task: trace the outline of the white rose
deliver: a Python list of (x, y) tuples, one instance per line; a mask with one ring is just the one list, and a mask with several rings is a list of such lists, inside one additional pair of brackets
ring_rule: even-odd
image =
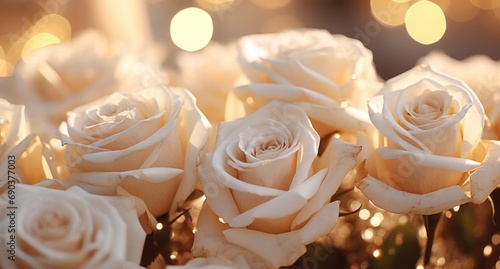
[[(223, 256), (232, 260), (237, 254), (243, 254), (252, 267), (275, 268), (293, 264), (306, 250), (305, 246), (331, 231), (338, 219), (338, 202), (330, 202), (330, 198), (334, 194), (343, 178), (355, 165), (355, 157), (361, 148), (338, 140), (333, 140), (323, 156), (327, 159), (328, 167), (321, 169), (321, 165), (316, 165), (319, 141), (319, 137), (304, 112), (296, 106), (277, 102), (272, 102), (254, 113), (242, 119), (230, 122), (222, 122), (218, 130), (217, 142), (213, 153), (207, 154), (199, 169), (201, 185), (207, 198), (208, 207), (203, 209), (198, 221), (198, 227), (192, 252), (196, 256)], [(227, 224), (220, 223), (218, 218), (222, 220)]]
[(366, 110), (366, 100), (374, 94), (380, 87), (372, 60), (372, 53), (362, 45), (360, 41), (340, 35), (332, 35), (327, 30), (305, 29), (296, 29), (273, 34), (263, 34), (246, 36), (239, 39), (238, 43), (240, 56), (239, 61), (244, 72), (252, 83), (235, 89), (234, 96), (230, 95), (226, 112), (226, 117), (236, 118), (252, 112), (272, 100), (277, 100), (298, 105), (305, 110), (315, 127), (321, 135), (335, 131), (354, 133), (365, 127), (369, 120)]
[(132, 54), (128, 48), (107, 40), (105, 37), (94, 31), (87, 31), (68, 42), (42, 48), (29, 55), (25, 61), (21, 61), (16, 64), (13, 74), (2, 86), (0, 96), (13, 103), (26, 105), (27, 116), (32, 119), (34, 131), (47, 140), (55, 136), (55, 131), (60, 123), (65, 119), (66, 113), (76, 107), (92, 101), (116, 91), (133, 91), (141, 82), (142, 76), (135, 73), (137, 64), (141, 65), (136, 54)]
[(194, 94), (197, 99), (197, 104), (200, 109), (209, 120), (214, 123), (224, 121), (224, 111), (227, 95), (233, 88), (236, 82), (242, 73), (236, 60), (237, 55), (236, 47), (234, 43), (223, 45), (213, 42), (202, 50), (197, 52), (184, 52), (178, 56), (177, 63), (179, 70), (179, 82), (181, 86), (187, 88)]
[(493, 60), (485, 55), (474, 55), (460, 61), (452, 58), (441, 52), (434, 51), (418, 61), (422, 63), (430, 64), (443, 72), (456, 77), (465, 81), (468, 85), (476, 94), (483, 105), (486, 114), (491, 125), (485, 132), (485, 138), (500, 139), (500, 78), (498, 75), (500, 72), (500, 62)]
[(242, 255), (238, 255), (232, 260), (222, 257), (217, 257), (197, 258), (193, 259), (184, 265), (178, 266), (167, 266), (166, 269), (249, 269), (251, 268), (248, 264), (245, 259)]
[(194, 98), (187, 90), (179, 89), (172, 90), (165, 86), (158, 86), (131, 93), (116, 93), (68, 112), (67, 120), (60, 127), (62, 141), (66, 147), (66, 161), (70, 172), (69, 181), (82, 186), (91, 192), (114, 194), (117, 186), (123, 187), (126, 191), (143, 199), (152, 213), (156, 216), (169, 212), (174, 213), (194, 189), (197, 180), (196, 167), (198, 155), (207, 140), (208, 121), (196, 107)]
[(46, 178), (50, 178), (57, 171), (53, 164), (49, 163), (52, 156), (50, 146), (42, 143), (38, 136), (30, 131), (30, 125), (28, 121), (25, 117), (25, 107), (22, 105), (14, 105), (3, 99), (0, 99), (0, 187), (4, 185), (9, 179), (15, 180), (27, 184), (34, 184)]
[(1, 204), (6, 205), (13, 199), (15, 208), (8, 208), (4, 205), (0, 210), (0, 225), (2, 229), (0, 233), (0, 241), (3, 246), (8, 246), (8, 251), (3, 253), (0, 257), (0, 264), (2, 268), (51, 268), (123, 268), (127, 261), (138, 264), (141, 258), (143, 246), (146, 234), (140, 224), (137, 213), (142, 214), (136, 207), (136, 199), (132, 197), (105, 197), (92, 195), (77, 187), (73, 187), (65, 191), (46, 188), (38, 186), (19, 184), (15, 186), (15, 198), (9, 197), (7, 189), (0, 196)]
[(379, 133), (359, 137), (363, 148), (362, 157), (366, 159), (365, 169), (368, 174), (359, 184), (358, 188), (376, 205), (386, 210), (397, 213), (433, 214), (470, 201), (481, 203), (500, 182), (497, 176), (499, 168), (499, 141), (480, 141), (484, 124), (484, 111), (479, 99), (465, 83), (437, 71), (430, 66), (419, 66), (388, 81), (379, 93), (368, 102), (370, 117)]

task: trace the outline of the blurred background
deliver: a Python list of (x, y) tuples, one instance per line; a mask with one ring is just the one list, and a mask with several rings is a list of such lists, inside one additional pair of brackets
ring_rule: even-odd
[[(18, 60), (25, 58), (36, 49), (67, 41), (87, 28), (96, 28), (110, 37), (132, 44), (145, 45), (153, 44), (152, 49), (160, 49), (158, 56), (166, 66), (174, 68), (176, 57), (180, 52), (200, 50), (211, 41), (223, 43), (231, 42), (244, 35), (275, 32), (289, 28), (305, 27), (326, 29), (334, 34), (342, 34), (359, 40), (373, 52), (374, 60), (378, 72), (382, 78), (388, 79), (413, 67), (419, 59), (433, 50), (440, 50), (457, 59), (463, 59), (474, 54), (485, 54), (497, 61), (500, 57), (500, 0), (254, 0), (0, 0), (0, 77), (9, 76)], [(340, 256), (332, 256), (336, 263), (325, 263), (325, 268), (331, 268), (331, 264), (338, 264), (340, 268), (401, 268), (401, 261), (407, 261), (414, 265), (420, 254), (418, 240), (424, 239), (425, 235), (415, 234), (415, 229), (390, 223), (388, 214), (369, 208), (344, 218), (333, 234), (335, 249)], [(500, 202), (493, 206), (487, 202), (481, 205), (466, 205), (447, 211), (441, 234), (451, 246), (440, 247), (438, 262), (445, 263), (444, 257), (452, 256), (449, 268), (500, 268), (500, 228), (500, 214), (491, 213), (500, 210)], [(381, 249), (402, 249), (396, 256), (401, 258), (391, 261), (379, 259)], [(491, 194), (493, 201), (500, 201), (500, 188)], [(404, 234), (405, 247), (400, 246), (397, 235)]]
[(164, 60), (166, 64), (173, 65), (176, 53), (181, 50), (194, 51), (202, 48), (211, 40), (226, 43), (248, 34), (275, 32), (283, 29), (301, 27), (323, 28), (335, 33), (358, 39), (367, 47), (373, 51), (375, 63), (379, 73), (385, 80), (411, 68), (419, 58), (436, 48), (459, 60), (474, 54), (485, 54), (495, 59), (500, 58), (500, 0), (438, 0), (428, 1), (406, 0), (200, 0), (12, 0), (0, 0), (0, 76), (9, 76), (16, 61), (37, 48), (66, 41), (88, 27), (97, 28), (115, 38), (134, 43), (149, 43), (153, 41), (168, 52)]

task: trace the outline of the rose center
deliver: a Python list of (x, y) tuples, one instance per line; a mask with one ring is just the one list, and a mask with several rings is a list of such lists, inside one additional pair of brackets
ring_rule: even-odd
[(52, 240), (65, 237), (69, 230), (69, 226), (70, 222), (64, 212), (58, 211), (57, 210), (49, 213), (41, 217), (41, 218), (35, 227), (37, 231), (37, 235), (42, 239), (47, 240)]
[(424, 129), (428, 126), (435, 126), (431, 123), (436, 123), (451, 117), (448, 116), (454, 115), (458, 109), (458, 104), (456, 100), (445, 91), (434, 91), (426, 90), (423, 94), (413, 99), (404, 106), (405, 114), (405, 119), (415, 125)]

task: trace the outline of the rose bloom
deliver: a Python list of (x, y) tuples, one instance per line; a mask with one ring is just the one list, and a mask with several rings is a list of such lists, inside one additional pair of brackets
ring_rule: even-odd
[(433, 214), (470, 201), (481, 204), (500, 182), (498, 176), (499, 168), (500, 145), (499, 141), (482, 141), (481, 137), (484, 124), (484, 113), (483, 108), (477, 96), (464, 82), (442, 73), (429, 66), (421, 65), (386, 82), (380, 93), (368, 102), (371, 120), (379, 132), (359, 136), (363, 150), (360, 156), (365, 159), (365, 171), (361, 171), (361, 176), (367, 176), (359, 182), (358, 188), (376, 205), (386, 210), (397, 213)]
[(212, 123), (216, 123), (224, 121), (224, 111), (227, 95), (233, 88), (238, 79), (243, 75), (236, 60), (237, 54), (235, 43), (224, 45), (215, 42), (211, 42), (203, 50), (195, 52), (184, 52), (180, 54), (177, 59), (177, 64), (179, 68), (178, 77), (179, 85), (190, 90), (194, 94), (197, 99), (197, 104), (200, 109)]
[(322, 135), (337, 131), (356, 134), (358, 130), (365, 128), (369, 121), (366, 111), (366, 100), (372, 96), (380, 87), (372, 60), (372, 54), (360, 41), (340, 35), (332, 35), (327, 30), (307, 29), (297, 29), (271, 34), (260, 34), (246, 36), (238, 39), (239, 61), (243, 71), (251, 83), (237, 88), (229, 97), (226, 112), (226, 117), (237, 118), (252, 112), (261, 107), (272, 100), (277, 100), (298, 105), (305, 110), (316, 129)]
[(72, 40), (61, 44), (44, 47), (28, 55), (25, 61), (19, 61), (16, 65), (12, 77), (6, 78), (1, 85), (0, 96), (16, 104), (26, 104), (27, 116), (32, 119), (34, 131), (47, 141), (54, 137), (58, 126), (66, 118), (66, 112), (76, 107), (92, 101), (116, 91), (130, 91), (141, 84), (142, 76), (135, 73), (137, 64), (141, 64), (138, 55), (131, 53), (132, 49), (108, 40), (97, 32), (88, 30)]
[(306, 245), (329, 233), (337, 222), (339, 202), (330, 202), (331, 196), (335, 193), (344, 177), (355, 166), (355, 157), (361, 148), (336, 139), (331, 141), (327, 149), (320, 159), (317, 156), (320, 139), (303, 110), (293, 105), (277, 102), (272, 102), (246, 117), (235, 121), (223, 122), (219, 126), (217, 140), (214, 151), (206, 155), (199, 169), (201, 185), (207, 199), (208, 207), (203, 208), (199, 220), (192, 252), (194, 256), (223, 256), (232, 260), (238, 255), (243, 255), (252, 268), (274, 268), (291, 265), (306, 251)]
[[(136, 199), (132, 197), (107, 197), (92, 195), (77, 187), (73, 187), (65, 191), (30, 185), (16, 184), (15, 189), (5, 188), (0, 195), (1, 204), (8, 205), (11, 200), (9, 190), (15, 191), (15, 210), (4, 206), (0, 207), (0, 241), (5, 249), (0, 258), (0, 266), (5, 269), (16, 268), (37, 268), (41, 269), (72, 268), (135, 268), (126, 264), (136, 264), (140, 262), (144, 242), (146, 234), (141, 225), (138, 218), (138, 213), (143, 214), (138, 207), (136, 210)], [(15, 258), (14, 262), (9, 257)]]
[(52, 155), (50, 146), (43, 143), (40, 138), (30, 131), (30, 124), (25, 115), (25, 106), (11, 104), (4, 99), (0, 99), (0, 187), (6, 183), (9, 178), (9, 175), (13, 176), (12, 171), (17, 175), (16, 179), (22, 178), (21, 182), (27, 184), (34, 184), (57, 173), (56, 168), (50, 162)]
[(194, 189), (197, 180), (196, 167), (198, 155), (207, 140), (208, 121), (196, 107), (194, 97), (185, 89), (170, 89), (166, 86), (161, 85), (130, 93), (116, 93), (80, 107), (68, 112), (67, 119), (60, 127), (61, 139), (66, 148), (66, 161), (70, 174), (68, 179), (70, 183), (79, 185), (91, 192), (114, 195), (116, 186), (120, 186), (128, 192), (143, 199), (152, 213), (156, 216), (169, 212), (174, 213)]
[(171, 266), (167, 266), (168, 269), (250, 269), (250, 266), (242, 255), (238, 255), (232, 260), (222, 257), (217, 257), (197, 258), (193, 259), (184, 265)]
[(476, 94), (482, 103), (490, 124), (484, 134), (485, 138), (498, 140), (500, 137), (500, 78), (498, 75), (500, 72), (500, 62), (493, 60), (485, 55), (474, 55), (460, 61), (452, 58), (445, 54), (437, 51), (435, 51), (420, 59), (420, 62), (430, 64), (440, 70), (465, 81)]

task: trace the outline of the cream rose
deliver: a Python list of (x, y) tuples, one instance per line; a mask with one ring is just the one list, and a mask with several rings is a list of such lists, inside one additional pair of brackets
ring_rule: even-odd
[(55, 136), (56, 127), (66, 118), (66, 112), (76, 107), (92, 101), (116, 91), (131, 91), (141, 84), (142, 75), (136, 73), (137, 65), (142, 65), (137, 54), (133, 54), (131, 49), (108, 40), (97, 32), (93, 31), (87, 31), (68, 42), (46, 47), (38, 50), (29, 55), (25, 61), (21, 61), (16, 64), (12, 77), (8, 78), (0, 92), (0, 96), (13, 103), (26, 105), (27, 116), (32, 119), (34, 131), (40, 135), (45, 141)]
[(38, 186), (19, 184), (15, 186), (15, 198), (9, 197), (10, 193), (6, 189), (0, 196), (1, 204), (6, 205), (13, 199), (14, 203), (13, 208), (1, 207), (0, 224), (3, 228), (0, 232), (2, 246), (7, 246), (9, 250), (0, 256), (0, 263), (2, 268), (51, 268), (123, 268), (127, 262), (139, 264), (146, 234), (140, 224), (138, 215), (143, 213), (136, 206), (136, 199), (132, 197), (105, 197), (92, 195), (77, 187), (73, 187), (65, 191), (46, 188)]
[(482, 105), (473, 91), (463, 82), (437, 71), (430, 66), (421, 65), (388, 81), (378, 95), (372, 98), (368, 104), (371, 119), (378, 132), (367, 136), (359, 136), (364, 152), (359, 155), (366, 159), (365, 171), (367, 175), (357, 186), (375, 205), (395, 213), (433, 214), (470, 201), (478, 203), (483, 202), (489, 194), (499, 183), (498, 168), (492, 168), (499, 165), (498, 156), (499, 141), (482, 141), (481, 137), (484, 125), (484, 113)]
[(224, 45), (213, 42), (202, 50), (197, 52), (184, 52), (180, 54), (177, 60), (177, 64), (179, 68), (179, 75), (178, 79), (181, 86), (190, 90), (198, 100), (197, 105), (204, 114), (211, 122), (216, 123), (224, 121), (224, 110), (228, 93), (232, 90), (236, 82), (243, 75), (236, 60), (237, 54), (235, 43)]
[(493, 60), (485, 55), (474, 55), (460, 61), (452, 58), (441, 52), (434, 51), (419, 60), (419, 62), (433, 65), (436, 68), (465, 81), (468, 85), (476, 94), (483, 105), (484, 109), (489, 121), (490, 125), (485, 131), (485, 138), (499, 140), (500, 136), (500, 77), (497, 76), (500, 72), (500, 62)]
[(332, 131), (341, 131), (355, 134), (359, 130), (365, 128), (369, 121), (366, 111), (366, 100), (374, 94), (380, 87), (372, 60), (372, 53), (363, 46), (361, 42), (341, 35), (332, 35), (327, 30), (307, 29), (296, 29), (273, 34), (263, 34), (246, 36), (239, 39), (238, 43), (239, 53), (239, 61), (244, 72), (252, 83), (239, 87), (229, 96), (226, 117), (233, 119), (252, 112), (272, 100), (277, 100), (298, 105), (306, 112), (321, 136)]
[(170, 89), (166, 86), (162, 85), (130, 93), (116, 93), (68, 112), (67, 121), (60, 126), (61, 139), (66, 148), (66, 161), (70, 172), (69, 182), (80, 185), (90, 192), (114, 194), (117, 186), (123, 187), (126, 191), (143, 199), (152, 213), (156, 216), (169, 212), (174, 213), (193, 190), (197, 180), (196, 167), (198, 155), (207, 140), (208, 121), (196, 107), (194, 97), (185, 89)]
[[(254, 113), (240, 120), (220, 123), (217, 140), (213, 153), (207, 154), (199, 169), (201, 185), (207, 198), (208, 207), (203, 209), (198, 221), (198, 227), (192, 252), (196, 256), (223, 256), (232, 260), (236, 255), (243, 254), (252, 268), (274, 268), (291, 265), (305, 252), (307, 244), (330, 232), (336, 223), (338, 215), (338, 202), (330, 202), (330, 198), (334, 194), (343, 178), (354, 166), (359, 147), (337, 140), (332, 141), (329, 149), (323, 154), (324, 158), (322, 163), (317, 157), (319, 142), (319, 137), (304, 112), (296, 106), (277, 102), (271, 102)], [(327, 167), (323, 168), (323, 163), (328, 163)]]
[(248, 264), (245, 259), (242, 255), (238, 255), (232, 260), (223, 257), (219, 257), (197, 258), (193, 259), (186, 264), (181, 266), (167, 266), (167, 269), (248, 269), (252, 268)]
[(46, 178), (51, 178), (53, 173), (57, 175), (57, 170), (54, 164), (50, 163), (52, 156), (51, 147), (41, 142), (40, 138), (30, 131), (30, 123), (25, 117), (25, 107), (22, 105), (14, 105), (3, 99), (0, 99), (0, 187), (4, 185), (10, 178), (26, 184), (34, 184)]

